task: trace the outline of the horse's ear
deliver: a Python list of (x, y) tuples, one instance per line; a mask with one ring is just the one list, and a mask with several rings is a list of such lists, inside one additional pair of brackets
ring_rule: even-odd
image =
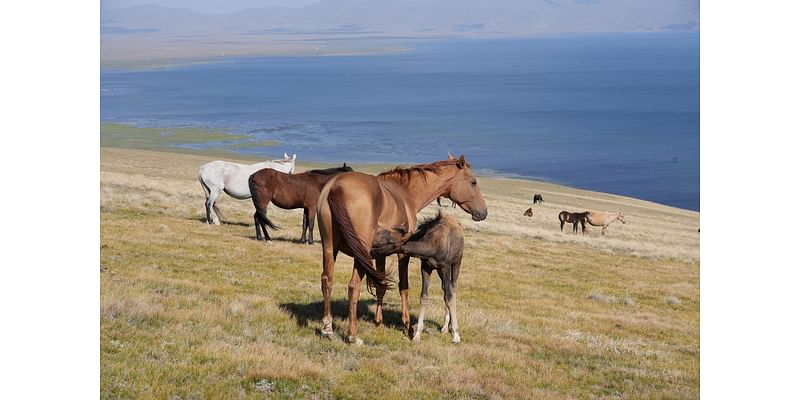
[(297, 153), (293, 154), (292, 159), (292, 160), (296, 160), (296, 154)]
[(458, 160), (457, 164), (458, 168), (464, 168), (465, 164), (466, 166), (466, 161), (463, 155), (462, 154)]
[(287, 153), (285, 151), (284, 156), (284, 158), (287, 159), (289, 159), (289, 157)]
[(448, 160), (454, 160), (455, 158), (449, 151), (448, 154)]

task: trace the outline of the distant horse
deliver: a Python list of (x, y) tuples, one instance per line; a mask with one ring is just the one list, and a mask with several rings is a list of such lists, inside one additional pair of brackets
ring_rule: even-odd
[(534, 205), (538, 203), (539, 204), (543, 204), (543, 198), (541, 194), (534, 194), (533, 201), (533, 203)]
[(444, 322), (441, 332), (445, 333), (452, 327), (453, 338), (452, 342), (457, 344), (461, 341), (456, 313), (456, 294), (457, 284), (464, 248), (463, 228), (455, 217), (451, 215), (443, 215), (440, 210), (438, 215), (423, 221), (407, 243), (402, 246), (402, 253), (409, 256), (420, 258), (421, 262), (422, 282), (419, 317), (413, 338), (414, 341), (419, 341), (424, 328), (425, 310), (428, 299), (428, 293), (431, 273), (434, 269), (439, 276), (444, 294), (445, 309)]
[(296, 174), (287, 174), (267, 168), (258, 171), (250, 176), (249, 181), (250, 194), (256, 210), (254, 217), (257, 240), (271, 240), (267, 230), (267, 226), (273, 229), (277, 228), (268, 218), (266, 212), (270, 202), (283, 209), (304, 208), (301, 242), (306, 242), (306, 232), (308, 231), (308, 244), (313, 244), (314, 219), (316, 215), (318, 198), (321, 190), (328, 181), (338, 173), (354, 171), (344, 163), (342, 167), (312, 170)]
[[(476, 221), (484, 220), (488, 215), (487, 207), (469, 163), (462, 156), (458, 159), (451, 159), (404, 168), (396, 168), (374, 176), (356, 172), (339, 173), (323, 187), (318, 204), (318, 220), (323, 250), (323, 269), (321, 280), (324, 307), (322, 335), (328, 337), (333, 336), (331, 304), (334, 262), (340, 250), (354, 258), (354, 267), (348, 287), (349, 319), (347, 342), (358, 344), (364, 343), (358, 338), (357, 307), (362, 278), (366, 275), (368, 289), (377, 288), (377, 303), (374, 321), (380, 325), (383, 321), (382, 304), (384, 295), (392, 280), (385, 272), (385, 256), (398, 253), (401, 247), (412, 235), (417, 213), (441, 195), (455, 202)], [(404, 333), (410, 336), (413, 332), (408, 311), (408, 256), (398, 255), (399, 282)], [(372, 259), (376, 259), (376, 267), (372, 263)]]
[(611, 213), (612, 212), (607, 212), (589, 211), (586, 221), (593, 226), (602, 226), (601, 234), (604, 235), (609, 225), (614, 222), (618, 220), (625, 224), (626, 222), (621, 212)]
[(533, 213), (532, 208), (528, 208), (524, 213), (523, 215), (528, 217), (532, 217)]
[(219, 160), (210, 162), (201, 166), (198, 172), (198, 178), (204, 190), (206, 198), (205, 204), (208, 223), (218, 225), (219, 221), (217, 214), (219, 211), (215, 204), (221, 192), (225, 192), (232, 197), (241, 200), (251, 198), (248, 182), (249, 176), (255, 172), (264, 168), (269, 168), (279, 171), (289, 173), (294, 172), (296, 154), (290, 158), (285, 152), (283, 159), (262, 162), (250, 165), (246, 165)]
[(580, 223), (582, 228), (582, 234), (586, 234), (587, 230), (585, 224), (587, 220), (589, 212), (576, 213), (572, 213), (567, 211), (561, 211), (558, 216), (560, 223), (561, 228), (561, 232), (563, 232), (563, 227), (565, 223), (573, 223), (573, 233), (577, 235), (578, 223)]

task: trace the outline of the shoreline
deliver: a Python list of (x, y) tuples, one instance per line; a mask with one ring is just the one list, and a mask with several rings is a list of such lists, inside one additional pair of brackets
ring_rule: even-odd
[[(258, 162), (266, 158), (237, 152), (236, 149), (266, 144), (258, 141), (251, 141), (248, 136), (240, 133), (234, 133), (234, 129), (193, 127), (171, 128), (158, 127), (150, 128), (140, 127), (133, 124), (101, 121), (101, 140), (100, 147), (147, 150), (171, 153), (214, 156), (233, 160)], [(589, 189), (553, 181), (487, 169), (476, 168), (474, 172), (477, 176), (494, 179), (501, 179), (550, 185), (633, 200), (646, 204), (666, 207), (699, 215), (699, 210), (683, 208), (639, 198)], [(413, 165), (413, 163), (394, 163), (357, 160), (349, 163), (360, 166), (375, 173), (399, 165)], [(302, 154), (297, 165), (328, 166), (335, 163), (303, 158)], [(214, 148), (199, 149), (188, 147), (193, 144), (202, 144), (204, 143), (219, 143), (218, 147)], [(281, 142), (273, 142), (261, 147), (279, 147)], [(277, 151), (273, 157), (279, 158), (281, 151)], [(165, 136), (164, 132), (174, 132)]]
[[(552, 243), (570, 243), (597, 249), (611, 254), (639, 256), (658, 259), (667, 258), (685, 262), (700, 263), (700, 247), (698, 229), (700, 225), (700, 212), (682, 209), (645, 200), (608, 193), (593, 191), (542, 181), (479, 175), (481, 190), (488, 201), (499, 202), (499, 213), (495, 212), (489, 223), (475, 225), (473, 229), (501, 235), (520, 236)], [(136, 149), (100, 146), (101, 165), (112, 163), (114, 154), (133, 161), (141, 159), (154, 160), (147, 163), (149, 168), (167, 170), (176, 165), (181, 165), (190, 172), (186, 177), (193, 189), (197, 183), (197, 168), (204, 163), (220, 158), (235, 162), (244, 163), (262, 161), (262, 158), (235, 155), (217, 151), (173, 151), (169, 149)], [(590, 227), (590, 236), (567, 235), (559, 231), (557, 216), (561, 210), (590, 210), (616, 212), (622, 211), (629, 223), (625, 225), (615, 224), (612, 228), (615, 234), (600, 236), (598, 227)], [(347, 163), (357, 171), (372, 174), (376, 174), (397, 165), (382, 163)], [(331, 163), (322, 163), (300, 158), (297, 162), (297, 173), (311, 169), (331, 167)], [(544, 195), (545, 204), (534, 206), (534, 217), (530, 220), (520, 217), (525, 209), (532, 206), (531, 199), (535, 192)], [(235, 202), (237, 207), (247, 210), (253, 205), (248, 202), (241, 203), (228, 198), (222, 201)], [(437, 208), (435, 202), (422, 211), (420, 215), (433, 214)], [(114, 175), (116, 171), (101, 169), (101, 175), (110, 174)], [(637, 232), (630, 232), (631, 221), (635, 221)], [(242, 219), (243, 223), (252, 222), (251, 217)], [(201, 195), (200, 191), (188, 189), (197, 196)]]

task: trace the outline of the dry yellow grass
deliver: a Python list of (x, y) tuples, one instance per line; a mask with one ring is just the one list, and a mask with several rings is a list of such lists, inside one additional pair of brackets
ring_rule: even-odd
[[(101, 274), (101, 395), (105, 398), (283, 398), (618, 398), (697, 398), (699, 391), (699, 214), (637, 200), (530, 181), (484, 178), (479, 179), (489, 207), (489, 219), (478, 224), (454, 209), (466, 230), (466, 248), (459, 288), (459, 317), (463, 342), (458, 345), (429, 328), (418, 345), (402, 338), (397, 292), (387, 295), (386, 328), (375, 328), (369, 321), (375, 305), (367, 294), (360, 303), (361, 332), (367, 346), (357, 347), (319, 338), (321, 295), (319, 287), (320, 248), (291, 242), (300, 235), (301, 212), (270, 208), (269, 214), (282, 228), (269, 245), (253, 240), (252, 204), (223, 196), (219, 204), (231, 223), (215, 226), (204, 225), (203, 195), (196, 176), (197, 168), (213, 156), (101, 148), (101, 266), (107, 270)], [(558, 211), (590, 209), (624, 212), (628, 224), (613, 224), (604, 238), (595, 227), (588, 238), (559, 232)], [(334, 298), (335, 330), (344, 334), (346, 285), (353, 261), (342, 255), (335, 271)], [(418, 309), (419, 277), (417, 260), (412, 262), (412, 317)], [(544, 206), (535, 205), (533, 218), (522, 217), (534, 192), (544, 194)], [(434, 306), (428, 328), (441, 327), (441, 312)], [(354, 166), (357, 170), (376, 172), (380, 166)], [(442, 296), (437, 286), (431, 296)]]

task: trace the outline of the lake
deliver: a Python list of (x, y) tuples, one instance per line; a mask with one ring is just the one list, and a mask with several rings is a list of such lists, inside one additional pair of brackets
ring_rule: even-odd
[[(419, 40), (407, 43), (413, 50), (396, 54), (346, 56), (242, 58), (154, 70), (101, 70), (101, 120), (154, 127), (190, 126), (228, 129), (279, 144), (271, 147), (239, 146), (237, 152), (268, 157), (297, 153), (300, 160), (335, 162), (417, 163), (446, 158), (448, 152), (465, 155), (478, 172), (537, 179), (593, 190), (625, 195), (692, 210), (700, 210), (699, 165), (699, 33), (638, 33), (620, 34), (570, 35), (530, 39)], [(215, 147), (216, 143), (192, 145), (197, 148)]]

